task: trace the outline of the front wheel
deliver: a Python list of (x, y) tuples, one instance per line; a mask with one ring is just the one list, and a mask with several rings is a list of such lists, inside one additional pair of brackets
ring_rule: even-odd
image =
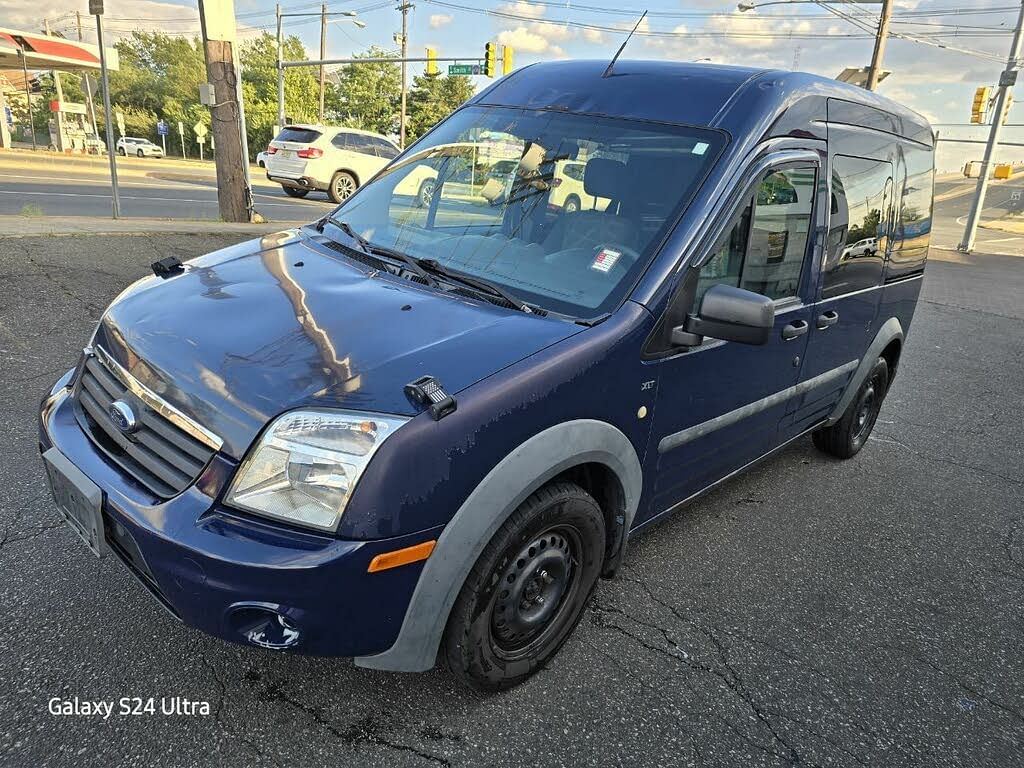
[(126, 150), (123, 148), (118, 148), (117, 151), (121, 156), (126, 156)]
[(870, 435), (879, 414), (889, 381), (889, 369), (886, 360), (880, 357), (876, 361), (854, 398), (840, 419), (833, 425), (820, 429), (813, 434), (813, 441), (816, 447), (826, 453), (841, 459), (851, 458), (863, 447)]
[(140, 149), (140, 150), (137, 151), (137, 155), (139, 158), (143, 158), (144, 156), (144, 151)]
[(356, 190), (358, 185), (354, 176), (346, 171), (338, 171), (333, 177), (328, 190), (328, 194), (331, 200), (336, 203), (341, 203), (353, 194)]
[(518, 507), (490, 541), (464, 583), (449, 618), (442, 645), (446, 664), (459, 680), (475, 690), (493, 691), (514, 687), (547, 665), (577, 624), (601, 570), (605, 545), (604, 517), (596, 501), (579, 486), (569, 482), (554, 482), (538, 490)]

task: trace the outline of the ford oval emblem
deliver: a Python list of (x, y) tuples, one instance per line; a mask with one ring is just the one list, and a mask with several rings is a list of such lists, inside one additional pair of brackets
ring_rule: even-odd
[(114, 424), (122, 433), (129, 434), (135, 432), (138, 427), (137, 417), (129, 404), (121, 400), (116, 400), (108, 408), (108, 414)]

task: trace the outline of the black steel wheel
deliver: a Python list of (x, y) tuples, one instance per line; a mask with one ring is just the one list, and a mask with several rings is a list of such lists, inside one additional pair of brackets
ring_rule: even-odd
[(516, 509), (487, 545), (464, 584), (449, 617), (442, 652), (450, 670), (466, 685), (478, 690), (496, 691), (517, 685), (542, 668), (554, 656), (576, 626), (599, 575), (604, 556), (605, 530), (603, 513), (594, 499), (576, 484), (555, 481), (534, 493)]
[(824, 452), (842, 459), (850, 458), (860, 451), (868, 440), (878, 417), (889, 382), (889, 369), (886, 360), (880, 357), (875, 363), (842, 417), (834, 424), (816, 431), (813, 435), (814, 445)]

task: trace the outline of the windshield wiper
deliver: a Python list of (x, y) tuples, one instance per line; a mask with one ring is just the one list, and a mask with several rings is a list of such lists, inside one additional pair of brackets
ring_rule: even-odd
[(507, 289), (497, 284), (442, 265), (434, 259), (418, 259), (417, 263), (423, 268), (431, 272), (461, 283), (475, 289), (502, 299), (510, 304), (516, 309), (533, 315), (534, 309)]
[(322, 224), (330, 223), (339, 228), (355, 241), (361, 251), (369, 255), (384, 256), (400, 263), (429, 284), (436, 285), (437, 281), (426, 272), (417, 260), (403, 253), (386, 247), (373, 244), (359, 233), (347, 222), (330, 215), (322, 220)]

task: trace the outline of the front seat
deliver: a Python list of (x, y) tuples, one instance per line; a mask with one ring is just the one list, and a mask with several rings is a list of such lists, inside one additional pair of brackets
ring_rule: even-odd
[(583, 182), (585, 194), (610, 200), (604, 211), (582, 210), (571, 213), (561, 213), (542, 242), (545, 251), (549, 254), (568, 249), (585, 249), (589, 250), (607, 245), (622, 245), (636, 250), (638, 237), (635, 223), (617, 214), (619, 206), (630, 187), (627, 169), (624, 163), (606, 158), (593, 158), (586, 163)]

